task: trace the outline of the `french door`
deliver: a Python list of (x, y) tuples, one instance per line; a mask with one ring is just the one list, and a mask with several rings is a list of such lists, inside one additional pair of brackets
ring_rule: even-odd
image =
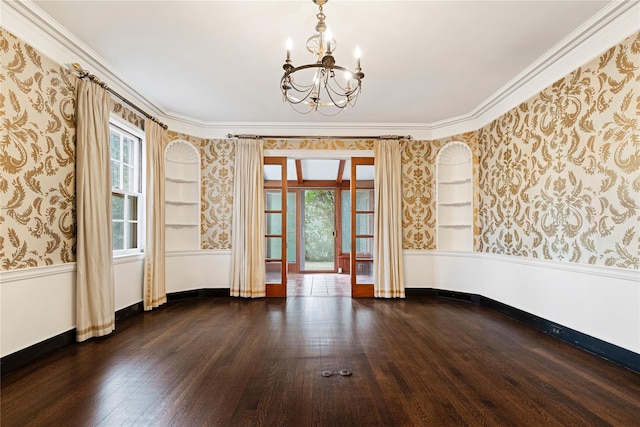
[(373, 274), (374, 260), (373, 256), (374, 222), (375, 207), (374, 202), (374, 158), (351, 158), (351, 255), (351, 279), (352, 297), (374, 297)]
[[(374, 205), (374, 158), (351, 158), (350, 185), (348, 192), (337, 185), (335, 189), (321, 191), (308, 189), (294, 190), (288, 195), (287, 176), (287, 157), (264, 157), (265, 235), (265, 261), (266, 295), (270, 297), (286, 297), (287, 285), (287, 261), (306, 270), (305, 264), (316, 263), (315, 271), (320, 271), (325, 263), (332, 264), (326, 269), (351, 274), (351, 297), (374, 297), (373, 270), (374, 265), (373, 252), (375, 206)], [(327, 225), (315, 227), (331, 234), (326, 236), (318, 236), (313, 239), (315, 243), (325, 240), (336, 246), (328, 245), (327, 254), (312, 260), (300, 259), (304, 256), (304, 245), (301, 230), (302, 211), (311, 207), (311, 201), (314, 197), (315, 206), (330, 205), (332, 216), (338, 210), (338, 215), (326, 218)], [(313, 195), (305, 206), (302, 199), (308, 195)], [(335, 260), (339, 255), (340, 263), (336, 267)], [(287, 215), (291, 223), (288, 228)], [(318, 197), (330, 200), (319, 200)], [(294, 204), (289, 208), (288, 203)]]
[(287, 164), (286, 157), (265, 157), (264, 162), (265, 232), (265, 265), (266, 297), (286, 297), (287, 271), (287, 246), (286, 242), (287, 232)]

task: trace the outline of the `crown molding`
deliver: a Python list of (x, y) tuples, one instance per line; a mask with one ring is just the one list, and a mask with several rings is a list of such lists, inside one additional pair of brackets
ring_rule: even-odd
[(89, 69), (94, 73), (112, 89), (133, 101), (152, 115), (164, 117), (167, 113), (139, 93), (123, 79), (113, 72), (115, 68), (105, 59), (61, 25), (30, 0), (1, 0), (1, 7), (2, 19), (1, 26), (35, 48), (43, 55), (62, 65), (67, 66), (74, 62), (78, 62), (84, 67)]
[(142, 95), (116, 74), (108, 62), (49, 16), (30, 0), (2, 0), (2, 26), (60, 64), (79, 62), (95, 71), (109, 86), (167, 124), (171, 130), (203, 138), (225, 138), (228, 133), (268, 133), (320, 135), (329, 133), (352, 134), (411, 134), (414, 139), (432, 140), (477, 130), (481, 128), (605, 51), (640, 29), (640, 0), (614, 0), (599, 12), (480, 104), (469, 113), (432, 123), (371, 123), (255, 122), (206, 122), (187, 117), (165, 110)]
[(468, 115), (476, 122), (476, 129), (481, 128), (572, 72), (598, 56), (640, 29), (640, 0), (617, 0), (611, 2), (604, 8), (566, 37), (488, 98)]

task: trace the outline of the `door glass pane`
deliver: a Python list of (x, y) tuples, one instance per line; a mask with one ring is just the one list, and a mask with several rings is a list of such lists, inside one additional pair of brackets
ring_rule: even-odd
[(266, 190), (266, 195), (265, 210), (282, 210), (282, 191), (279, 189), (276, 190)]
[(341, 193), (341, 253), (349, 253), (351, 249), (351, 195), (349, 190), (342, 190)]
[(374, 165), (356, 165), (356, 188), (374, 188)]
[(282, 279), (282, 265), (280, 261), (276, 262), (266, 262), (265, 265), (266, 270), (265, 271), (265, 275), (266, 283), (280, 283)]
[(371, 236), (366, 238), (356, 238), (356, 259), (373, 259), (373, 239)]
[(266, 259), (281, 259), (282, 255), (282, 238), (278, 237), (266, 237)]
[(266, 216), (265, 233), (271, 235), (282, 235), (282, 213), (266, 213), (265, 216)]
[(373, 227), (374, 215), (373, 213), (369, 213), (365, 214), (356, 214), (356, 235), (373, 235), (374, 231)]
[(303, 190), (303, 222), (302, 231), (304, 246), (304, 260), (302, 270), (335, 271), (335, 190)]
[(296, 213), (297, 207), (296, 203), (297, 199), (297, 193), (293, 192), (289, 192), (287, 198), (287, 261), (294, 264), (296, 261), (297, 250), (296, 241)]
[(356, 261), (355, 269), (356, 283), (363, 284), (369, 284), (373, 283), (373, 262), (369, 261)]
[(374, 202), (374, 189), (357, 189), (356, 192), (356, 211), (372, 211), (374, 210), (373, 206)]

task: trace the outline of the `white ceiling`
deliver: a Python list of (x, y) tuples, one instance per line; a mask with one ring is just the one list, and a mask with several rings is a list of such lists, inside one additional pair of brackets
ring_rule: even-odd
[(199, 122), (314, 123), (434, 123), (470, 113), (606, 6), (608, 1), (581, 0), (553, 1), (384, 1), (331, 0), (323, 9), (338, 45), (335, 56), (339, 65), (354, 67), (353, 50), (357, 44), (362, 48), (363, 91), (356, 107), (333, 118), (298, 114), (282, 102), (279, 86), (285, 54), (285, 39), (290, 35), (294, 43), (292, 59), (296, 65), (313, 61), (303, 44), (313, 31), (317, 9), (311, 0), (271, 1), (35, 1), (38, 6), (101, 57), (110, 70), (158, 109), (168, 115), (187, 117)]

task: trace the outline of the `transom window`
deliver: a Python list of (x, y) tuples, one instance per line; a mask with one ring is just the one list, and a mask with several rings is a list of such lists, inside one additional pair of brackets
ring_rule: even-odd
[(113, 229), (112, 236), (114, 253), (131, 251), (136, 252), (142, 250), (143, 234), (142, 215), (144, 202), (142, 188), (142, 137), (135, 134), (112, 122), (110, 126), (110, 147), (112, 194), (112, 217)]

